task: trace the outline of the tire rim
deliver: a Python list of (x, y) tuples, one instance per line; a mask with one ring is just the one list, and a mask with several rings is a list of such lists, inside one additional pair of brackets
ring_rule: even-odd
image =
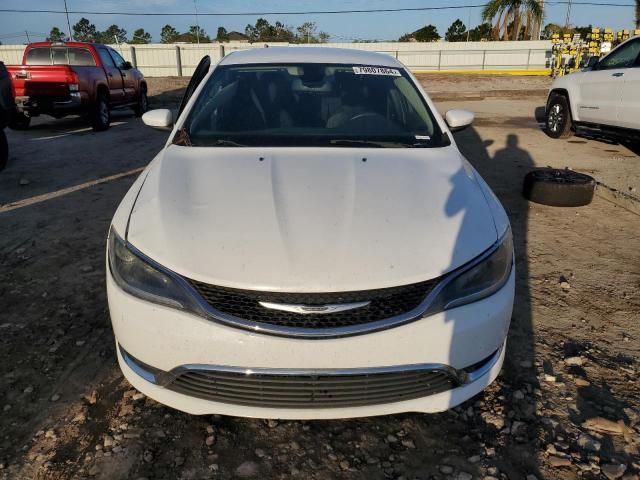
[(559, 131), (564, 119), (563, 109), (561, 105), (556, 103), (551, 108), (548, 117), (548, 126), (551, 131), (555, 133)]
[(104, 101), (100, 103), (99, 113), (100, 119), (103, 125), (104, 125), (108, 124), (109, 120), (109, 114), (108, 107)]

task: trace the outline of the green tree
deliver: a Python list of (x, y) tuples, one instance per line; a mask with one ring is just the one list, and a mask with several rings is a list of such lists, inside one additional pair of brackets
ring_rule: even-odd
[(105, 31), (99, 34), (100, 42), (105, 44), (122, 43), (127, 42), (127, 31), (114, 24), (109, 26)]
[(170, 43), (174, 43), (179, 35), (179, 33), (173, 26), (166, 24), (161, 30), (160, 39), (161, 43), (165, 44)]
[(59, 29), (61, 28), (57, 27), (53, 27), (50, 32), (49, 36), (47, 37), (47, 41), (56, 42), (62, 42), (66, 40), (66, 36), (64, 32)]
[(439, 40), (441, 38), (437, 31), (437, 28), (433, 25), (428, 25), (416, 31), (404, 35), (399, 38), (399, 42), (408, 42), (412, 41), (425, 42), (431, 42)]
[(330, 34), (326, 32), (322, 31), (318, 34), (318, 37), (319, 43), (326, 43), (328, 42), (330, 38)]
[(298, 41), (302, 43), (317, 43), (317, 38), (316, 40), (315, 35), (317, 28), (315, 22), (305, 22), (295, 29), (298, 33)]
[(150, 43), (152, 39), (151, 34), (145, 31), (145, 30), (141, 28), (134, 31), (133, 34), (131, 42), (133, 44), (146, 44)]
[(483, 23), (469, 30), (469, 41), (475, 41), (490, 40), (492, 32), (492, 25), (489, 23)]
[(211, 41), (210, 37), (206, 33), (203, 28), (197, 25), (190, 26), (188, 34), (193, 38), (193, 42), (210, 43)]
[(467, 37), (467, 29), (463, 22), (459, 19), (456, 19), (451, 25), (445, 34), (445, 40), (449, 42), (456, 42), (465, 41)]
[(220, 42), (224, 42), (229, 40), (229, 36), (227, 31), (225, 27), (221, 26), (217, 29), (216, 41)]
[(538, 0), (489, 0), (482, 12), (482, 17), (484, 21), (495, 21), (494, 26), (495, 38), (500, 39), (507, 40), (510, 36), (512, 40), (518, 40), (521, 34), (522, 19), (525, 19), (526, 26), (525, 31), (532, 32), (541, 24), (543, 16), (543, 10)]
[(75, 40), (83, 42), (94, 42), (99, 41), (100, 36), (97, 30), (95, 25), (91, 23), (88, 19), (82, 17), (72, 28), (73, 32), (73, 36)]
[(259, 18), (254, 25), (248, 24), (245, 29), (245, 33), (251, 42), (291, 42), (295, 40), (295, 36), (291, 28), (280, 22), (276, 22), (273, 26), (265, 18)]

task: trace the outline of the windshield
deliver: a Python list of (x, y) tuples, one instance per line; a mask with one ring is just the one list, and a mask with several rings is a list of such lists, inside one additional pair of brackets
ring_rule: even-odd
[(437, 147), (449, 144), (448, 138), (442, 133), (422, 96), (404, 69), (358, 65), (312, 64), (257, 64), (253, 65), (234, 65), (217, 67), (207, 82), (174, 140), (175, 144), (197, 146), (335, 146), (358, 147)]

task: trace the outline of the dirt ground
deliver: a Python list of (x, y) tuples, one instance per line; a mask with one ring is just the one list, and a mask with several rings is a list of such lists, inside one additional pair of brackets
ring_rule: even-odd
[[(509, 212), (516, 244), (517, 294), (504, 369), (497, 381), (483, 393), (454, 410), (436, 415), (411, 414), (338, 421), (268, 421), (216, 416), (190, 416), (163, 406), (132, 389), (117, 367), (104, 286), (104, 251), (106, 235), (113, 212), (135, 178), (135, 171), (147, 164), (166, 142), (166, 133), (150, 130), (128, 112), (117, 113), (110, 131), (94, 134), (78, 119), (37, 119), (28, 132), (9, 132), (11, 156), (7, 169), (0, 173), (0, 467), (1, 479), (176, 479), (241, 478), (498, 480), (517, 479), (637, 479), (640, 472), (640, 235), (640, 216), (597, 195), (590, 206), (568, 210), (527, 203), (520, 194), (523, 175), (533, 167), (551, 165), (589, 172), (605, 185), (634, 194), (640, 171), (640, 157), (623, 145), (587, 137), (553, 141), (542, 133), (535, 115), (544, 104), (545, 78), (421, 76), (442, 111), (455, 106), (476, 111), (476, 126), (455, 135), (461, 149), (492, 187)], [(185, 83), (182, 79), (151, 79), (152, 106), (175, 107)]]

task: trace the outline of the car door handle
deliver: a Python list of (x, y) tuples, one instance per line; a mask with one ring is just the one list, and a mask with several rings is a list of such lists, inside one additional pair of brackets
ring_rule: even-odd
[(112, 73), (108, 73), (109, 78), (110, 77), (113, 77), (113, 74)]
[(620, 77), (624, 76), (624, 72), (620, 72), (612, 74), (613, 77)]

